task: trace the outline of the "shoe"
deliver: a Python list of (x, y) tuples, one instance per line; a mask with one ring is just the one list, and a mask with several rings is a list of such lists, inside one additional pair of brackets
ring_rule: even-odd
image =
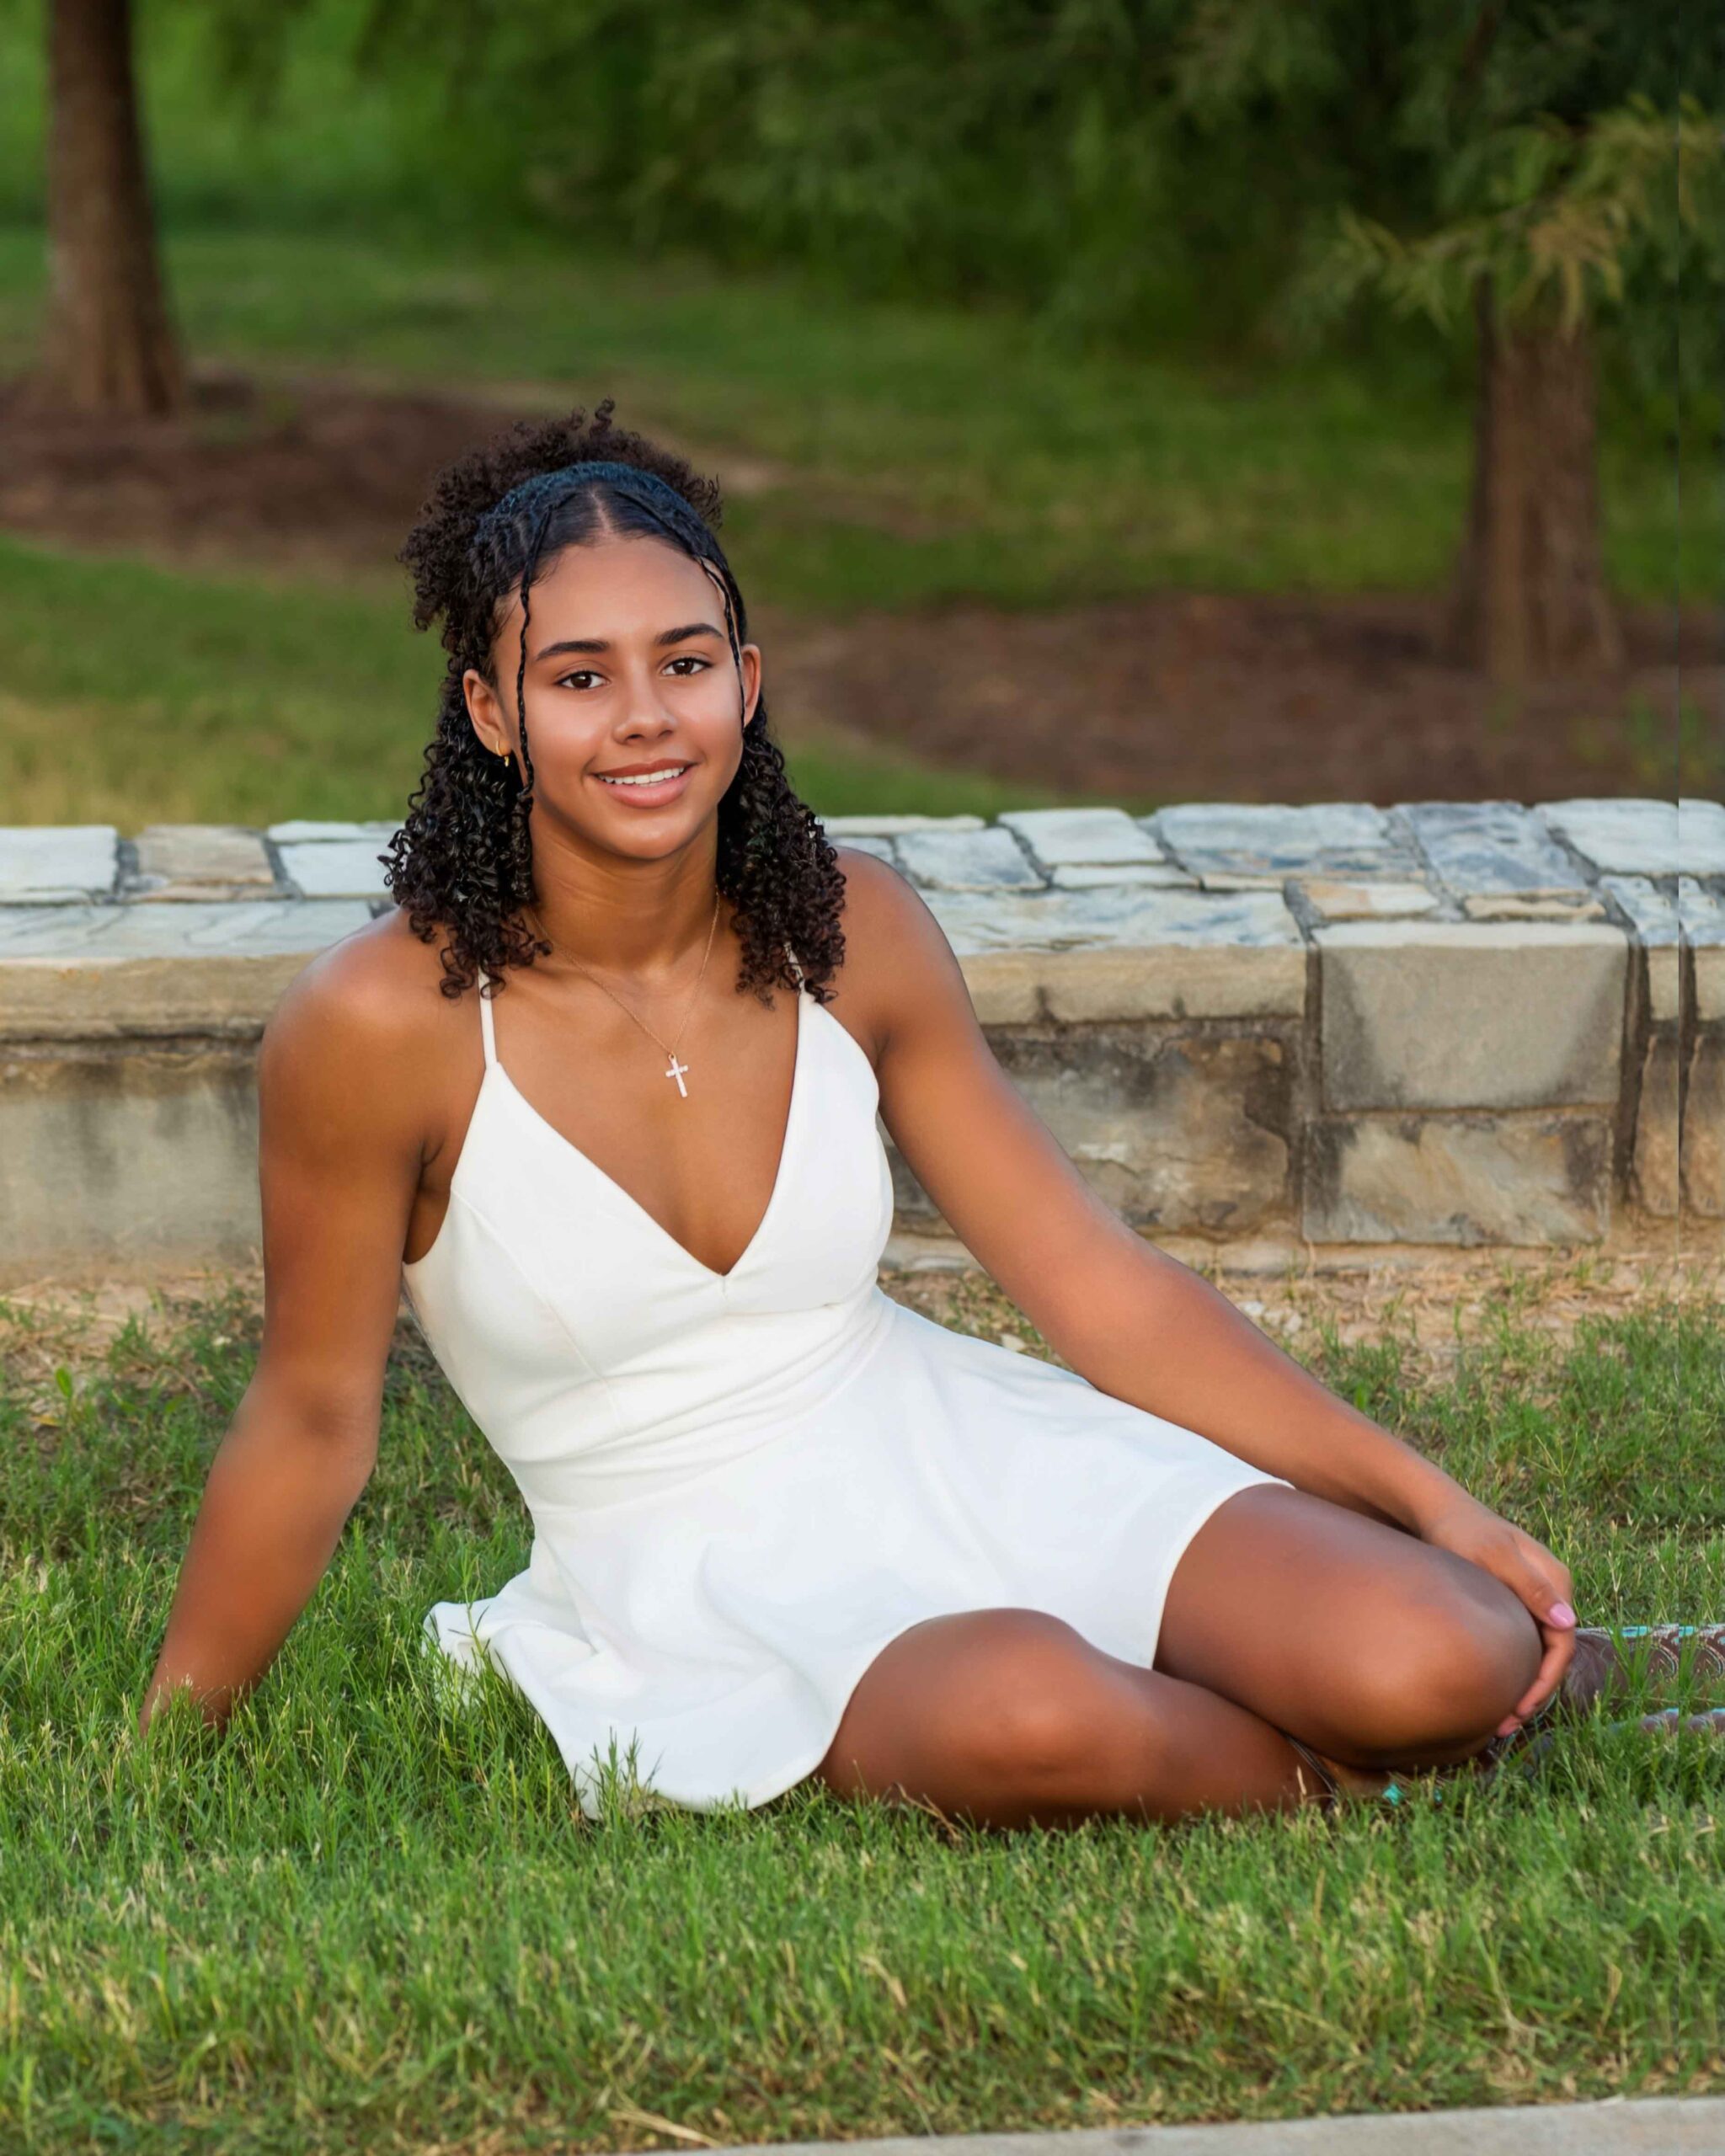
[(1678, 1689), (1686, 1658), (1690, 1682), (1701, 1685), (1710, 1698), (1725, 1696), (1725, 1625), (1673, 1625), (1577, 1628), (1573, 1657), (1555, 1696), (1563, 1711), (1585, 1715), (1596, 1705), (1631, 1696), (1643, 1686), (1656, 1699)]
[[(1442, 1803), (1445, 1785), (1458, 1780), (1476, 1783), (1492, 1780), (1505, 1772), (1535, 1780), (1558, 1738), (1559, 1700), (1556, 1694), (1514, 1732), (1491, 1740), (1479, 1753), (1436, 1768), (1409, 1771), (1358, 1769), (1329, 1759), (1283, 1731), (1285, 1739), (1311, 1770), (1318, 1786), (1320, 1806), (1327, 1813), (1338, 1811), (1346, 1803), (1400, 1806), (1418, 1789), (1434, 1804)], [(1632, 1730), (1652, 1737), (1696, 1736), (1725, 1742), (1725, 1705), (1687, 1714), (1674, 1706), (1602, 1725), (1607, 1735)]]
[[(1653, 1710), (1636, 1718), (1615, 1721), (1601, 1725), (1607, 1735), (1632, 1730), (1647, 1735), (1674, 1737), (1682, 1734), (1719, 1739), (1725, 1738), (1725, 1705), (1687, 1713), (1674, 1706)], [(1556, 1732), (1542, 1726), (1527, 1745), (1519, 1748), (1518, 1757), (1524, 1754), (1534, 1760), (1543, 1759), (1551, 1748)], [(1525, 1731), (1519, 1731), (1502, 1742), (1512, 1747)], [(1535, 1718), (1543, 1724), (1544, 1716)]]

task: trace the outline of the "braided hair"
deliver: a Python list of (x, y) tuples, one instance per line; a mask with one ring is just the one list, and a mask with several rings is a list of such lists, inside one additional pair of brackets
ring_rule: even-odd
[[(579, 408), (567, 419), (516, 424), (446, 467), (398, 556), (414, 579), (414, 625), (423, 630), (441, 616), (446, 662), (435, 730), (404, 820), (385, 853), (387, 885), (421, 942), (448, 931), (441, 955), (443, 994), (455, 998), (473, 986), (482, 967), (500, 992), (510, 966), (530, 965), (552, 947), (522, 925), (520, 910), (536, 904), (530, 830), (535, 785), (524, 698), (528, 614), (535, 578), (565, 549), (618, 536), (651, 536), (676, 546), (701, 565), (723, 595), (726, 629), (738, 675), (748, 621), (742, 595), (713, 531), (723, 514), (718, 482), (697, 476), (684, 460), (611, 423), (614, 399), (605, 398), (588, 419)], [(842, 873), (816, 815), (791, 788), (782, 750), (770, 734), (764, 694), (743, 733), (741, 764), (718, 805), (715, 882), (734, 906), (743, 953), (736, 985), (768, 999), (771, 985), (805, 985), (819, 1001), (831, 1001), (825, 985), (842, 959)], [(520, 760), (486, 753), (470, 721), (462, 682), (469, 666), (497, 688), (496, 642), (500, 624), (517, 595), (523, 611), (515, 671)]]

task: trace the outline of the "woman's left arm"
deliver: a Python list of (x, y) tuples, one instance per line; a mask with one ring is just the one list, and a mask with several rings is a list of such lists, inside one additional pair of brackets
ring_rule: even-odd
[(1544, 1650), (1539, 1667), (1500, 1734), (1535, 1710), (1558, 1686), (1574, 1651), (1571, 1573), (1543, 1545), (1471, 1496), (1441, 1468), (1319, 1382), (1274, 1343), (1200, 1275), (1135, 1236), (1137, 1250), (1099, 1247), (1078, 1308), (1057, 1294), (1053, 1321), (1066, 1336), (1058, 1352), (1097, 1387), (1204, 1434), (1248, 1461), (1335, 1502), (1381, 1519), (1482, 1566), (1516, 1593), (1539, 1625)]
[(1140, 1236), (1105, 1203), (1003, 1072), (979, 1025), (956, 957), (919, 894), (885, 865), (847, 854), (848, 913), (861, 914), (876, 1033), (882, 1116), (899, 1149), (956, 1234), (1060, 1356), (1099, 1390), (1194, 1431), (1291, 1484), (1464, 1556), (1506, 1581), (1540, 1622), (1547, 1652), (1517, 1712), (1526, 1713), (1555, 1688), (1573, 1652), (1570, 1574), (1548, 1550), (1468, 1494), (1448, 1473), (1308, 1374), (1198, 1273)]

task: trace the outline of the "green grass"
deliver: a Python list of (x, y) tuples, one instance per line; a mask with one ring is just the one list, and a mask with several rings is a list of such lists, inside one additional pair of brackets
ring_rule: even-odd
[[(1571, 1732), (1540, 1784), (1490, 1785), (1402, 1811), (988, 1836), (801, 1789), (758, 1811), (696, 1815), (653, 1806), (618, 1776), (601, 1822), (583, 1818), (546, 1732), (500, 1679), (464, 1710), (447, 1701), (415, 1646), (432, 1600), (489, 1591), (526, 1560), (528, 1530), (515, 1491), (405, 1327), (390, 1366), (379, 1468), (277, 1669), (220, 1738), (182, 1714), (138, 1742), (132, 1726), (209, 1458), (252, 1372), (257, 1329), (238, 1295), (129, 1321), (104, 1353), (70, 1345), (17, 1305), (0, 1305), (12, 1376), (0, 1401), (0, 2142), (19, 2149), (525, 2151), (1401, 2109), (1719, 2088), (1725, 1974), (1724, 1753)], [(1418, 1380), (1396, 1334), (1344, 1349), (1329, 1331), (1306, 1354), (1324, 1380), (1423, 1447), (1572, 1564), (1583, 1622), (1716, 1614), (1725, 1554), (1716, 1435), (1725, 1416), (1725, 1328), (1717, 1312), (1660, 1306), (1583, 1326), (1567, 1347), (1521, 1321), (1513, 1294), (1448, 1384)], [(964, 1320), (996, 1330), (1011, 1310), (984, 1297)]]
[[(787, 278), (722, 276), (689, 261), (646, 264), (517, 240), (483, 254), (264, 230), (178, 232), (168, 248), (174, 293), (195, 353), (277, 373), (328, 367), (442, 387), (513, 384), (589, 403), (614, 391), (624, 420), (688, 444), (720, 476), (733, 459), (764, 460), (769, 483), (732, 499), (726, 543), (755, 602), (822, 618), (964, 600), (1044, 608), (1169, 586), (1268, 591), (1433, 588), (1444, 576), (1463, 513), (1467, 459), (1466, 413), (1430, 371), (1387, 378), (1338, 358), (1259, 377), (1169, 359), (1139, 363), (1057, 355), (1008, 314), (831, 302)], [(404, 582), (384, 558), (373, 576), (294, 574), (85, 555), (0, 537), (13, 666), (0, 697), (0, 751), (9, 821), (152, 820), (397, 815), (418, 771), (440, 668), (435, 647), (407, 629)], [(1063, 796), (940, 769), (779, 715), (798, 785), (823, 813), (992, 811)], [(1671, 584), (1670, 476), (1653, 456), (1616, 444), (1604, 462), (1612, 572), (1629, 596), (1664, 596)], [(37, 233), (0, 227), (0, 371), (24, 366), (34, 350), (43, 272)], [(1717, 488), (1685, 502), (1691, 574), (1717, 556)]]
[[(263, 825), (294, 817), (387, 819), (403, 813), (433, 726), (444, 658), (434, 638), (412, 632), (402, 591), (181, 571), (121, 558), (74, 557), (0, 536), (0, 581), (8, 595), (9, 670), (0, 692), (0, 767), (5, 773), (3, 821), (25, 824), (111, 822), (130, 835), (152, 821), (231, 821)], [(875, 810), (984, 814), (1064, 798), (1055, 792), (932, 766), (805, 722), (788, 728), (773, 717), (798, 792), (825, 816)]]
[[(973, 598), (1009, 606), (1048, 606), (1170, 586), (1250, 591), (1429, 590), (1445, 576), (1461, 526), (1469, 467), (1467, 401), (1429, 364), (1367, 365), (1343, 355), (1250, 369), (1174, 357), (1112, 358), (1064, 353), (1007, 311), (836, 302), (793, 277), (724, 274), (685, 259), (642, 260), (523, 236), (465, 253), (459, 244), (254, 230), (173, 232), (166, 249), (173, 291), (193, 352), (248, 366), (343, 368), (443, 387), (475, 382), (563, 386), (574, 403), (615, 392), (623, 422), (675, 431), (723, 462), (744, 452), (784, 464), (787, 483), (738, 501), (729, 521), (755, 595), (817, 611)], [(1608, 443), (1603, 472), (1610, 575), (1627, 597), (1662, 601), (1673, 586), (1674, 509), (1669, 458), (1642, 445)], [(33, 351), (42, 296), (42, 246), (33, 228), (0, 228), (0, 366), (23, 366)], [(1704, 561), (1721, 507), (1714, 488), (1685, 541), (1694, 573)]]

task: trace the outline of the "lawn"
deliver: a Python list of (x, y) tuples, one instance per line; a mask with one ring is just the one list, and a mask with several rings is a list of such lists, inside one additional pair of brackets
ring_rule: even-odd
[[(722, 475), (726, 460), (764, 460), (768, 480), (727, 515), (744, 587), (783, 606), (818, 612), (974, 599), (1011, 607), (1044, 607), (1170, 588), (1256, 592), (1427, 590), (1446, 576), (1466, 510), (1470, 448), (1468, 396), (1419, 343), (1370, 360), (1345, 354), (1256, 360), (1065, 352), (1005, 311), (838, 300), (788, 275), (724, 274), (685, 258), (644, 259), (523, 235), (476, 248), (437, 236), (381, 239), (263, 228), (171, 230), (165, 259), (188, 348), (201, 360), (264, 370), (338, 369), (366, 380), (447, 390), (484, 384), (588, 403), (614, 392), (620, 421), (698, 444)], [(1609, 575), (1626, 598), (1659, 604), (1672, 594), (1675, 499), (1669, 451), (1609, 429), (1601, 470)], [(0, 225), (0, 371), (23, 368), (34, 355), (45, 277), (40, 232)], [(1686, 551), (1703, 598), (1721, 490), (1699, 484), (1685, 504)]]
[[(304, 374), (513, 397), (527, 409), (618, 395), (622, 419), (686, 445), (704, 469), (751, 472), (727, 512), (726, 544), (754, 605), (809, 626), (968, 601), (1015, 611), (1178, 590), (1268, 594), (1434, 590), (1443, 583), (1464, 510), (1468, 458), (1466, 400), (1430, 366), (1369, 366), (1344, 356), (1270, 369), (1056, 353), (1008, 315), (831, 300), (785, 278), (721, 276), (694, 263), (628, 260), (521, 241), (478, 254), (425, 243), (262, 230), (174, 232), (167, 251), (179, 312), (197, 356), (281, 380), (285, 410)], [(397, 815), (418, 773), (441, 660), (408, 626), (405, 583), (380, 536), (374, 571), (355, 570), (350, 546), (323, 572), (104, 548), (98, 519), (80, 513), (78, 546), (0, 536), (13, 664), (0, 697), (7, 821), (244, 820)], [(821, 813), (993, 811), (1065, 796), (931, 765), (797, 713), (784, 735), (798, 787)], [(1626, 598), (1667, 598), (1674, 556), (1671, 472), (1651, 448), (1614, 440), (1603, 460), (1610, 572)], [(0, 227), (0, 374), (28, 364), (40, 312), (42, 245), (34, 229)], [(1719, 488), (1686, 500), (1685, 561), (1706, 564)]]
[[(267, 825), (291, 818), (395, 819), (403, 814), (433, 728), (444, 656), (434, 638), (411, 631), (404, 592), (184, 569), (137, 560), (80, 558), (0, 535), (0, 583), (8, 593), (9, 669), (0, 691), (0, 770), (6, 774), (0, 822), (35, 824), (110, 822), (129, 835), (157, 820)], [(1061, 798), (1056, 792), (933, 766), (804, 720), (790, 732), (772, 718), (797, 791), (824, 816), (882, 810), (988, 814)]]
[[(415, 1644), (432, 1600), (489, 1591), (526, 1560), (521, 1505), (405, 1322), (390, 1368), (379, 1468), (281, 1662), (223, 1737), (184, 1717), (138, 1742), (132, 1726), (207, 1463), (254, 1364), (257, 1321), (238, 1289), (135, 1315), (102, 1347), (18, 1301), (0, 1303), (0, 2137), (8, 2148), (241, 2151), (607, 2148), (1390, 2109), (1720, 2089), (1725, 1984), (1725, 1753), (1571, 1732), (1541, 1781), (1429, 1793), (1399, 1811), (991, 1836), (799, 1790), (761, 1809), (697, 1815), (653, 1806), (619, 1776), (602, 1822), (585, 1821), (537, 1718), (499, 1679), (464, 1710), (442, 1695)], [(1725, 1556), (1717, 1436), (1725, 1417), (1725, 1323), (1717, 1308), (1652, 1300), (1557, 1338), (1532, 1322), (1508, 1285), (1486, 1327), (1440, 1379), (1415, 1364), (1396, 1327), (1347, 1344), (1328, 1326), (1299, 1352), (1327, 1383), (1419, 1444), (1572, 1564), (1584, 1622), (1716, 1615)], [(985, 1287), (955, 1307), (952, 1322), (1023, 1331), (1012, 1309)]]
[[(1384, 328), (1327, 353), (1195, 347), (1186, 305), (1158, 350), (1135, 354), (1065, 348), (1006, 306), (872, 300), (793, 272), (727, 270), (681, 253), (619, 249), (600, 220), (563, 232), (501, 210), (448, 142), (445, 79), (433, 63), (355, 72), (352, 9), (297, 9), (265, 107), (255, 110), (216, 67), (201, 17), (157, 10), (139, 51), (172, 307), (195, 362), (260, 380), (286, 413), (307, 376), (550, 408), (615, 394), (622, 423), (669, 436), (733, 487), (724, 537), (751, 602), (818, 631), (873, 608), (905, 615), (958, 602), (1029, 613), (1171, 590), (1256, 595), (1431, 594), (1442, 587), (1463, 522), (1469, 483), (1471, 401), (1466, 369), (1419, 328)], [(392, 539), (378, 542), (375, 569), (264, 575), (252, 560), (114, 559), (96, 510), (78, 511), (42, 546), (0, 541), (15, 664), (0, 693), (0, 753), (8, 821), (395, 816), (418, 771), (436, 656), (408, 632)], [(1664, 607), (1678, 584), (1704, 601), (1725, 539), (1725, 492), (1690, 458), (1680, 501), (1671, 451), (1614, 376), (1605, 401), (1600, 475), (1608, 576), (1625, 600)], [(35, 358), (44, 299), (42, 39), (29, 8), (0, 22), (0, 103), (17, 120), (0, 140), (0, 380)], [(802, 723), (787, 739), (798, 787), (822, 812), (993, 810), (1059, 794), (975, 781)]]

